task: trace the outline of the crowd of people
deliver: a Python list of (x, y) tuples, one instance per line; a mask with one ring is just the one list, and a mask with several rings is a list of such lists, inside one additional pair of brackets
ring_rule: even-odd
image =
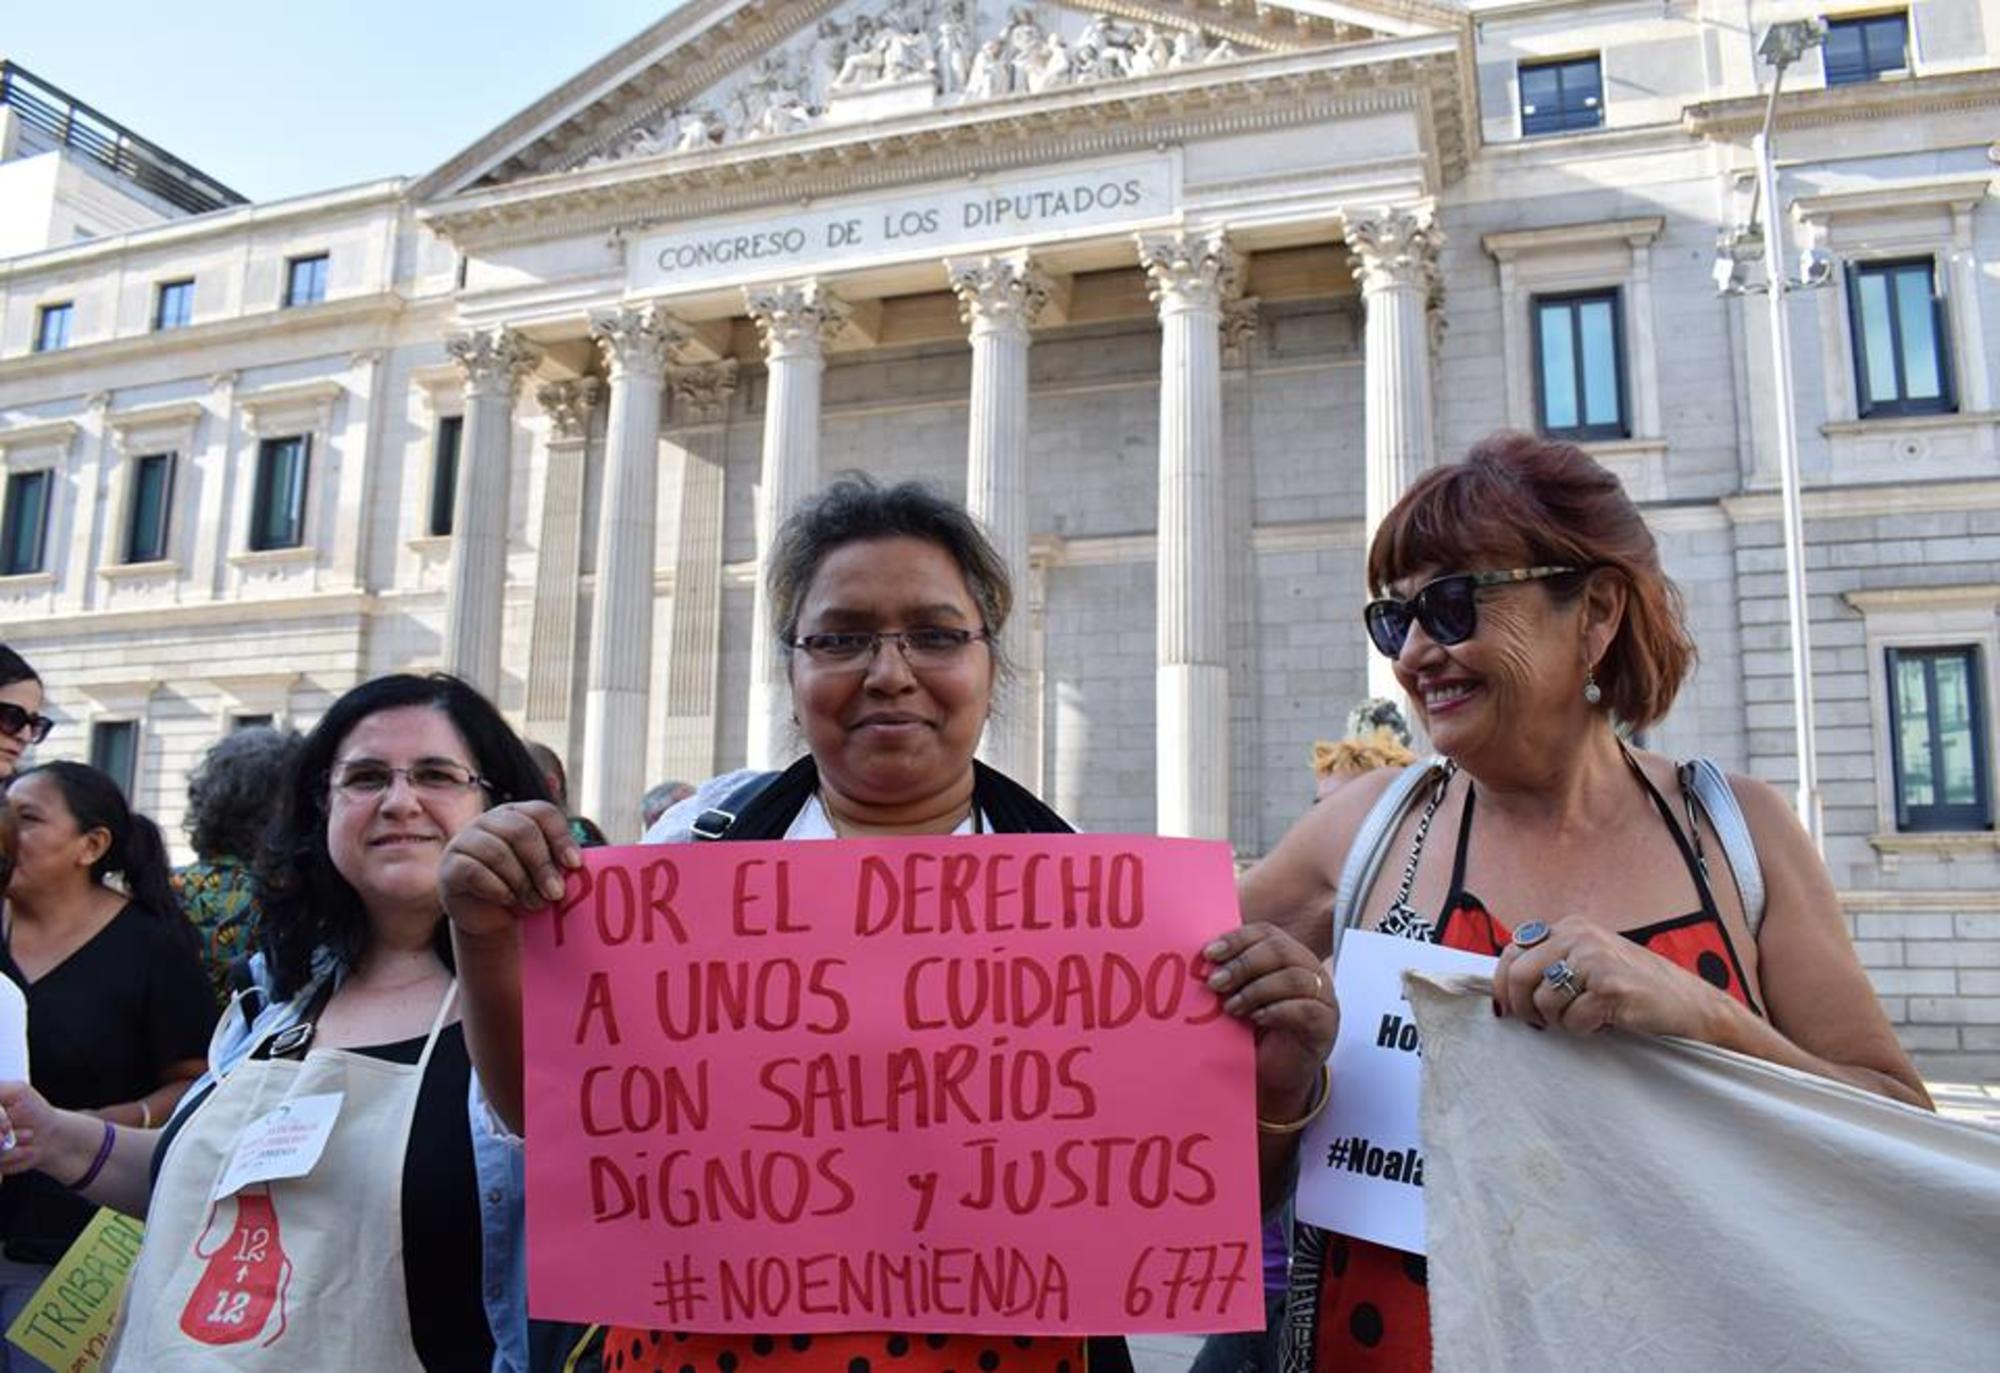
[[(355, 685), (304, 734), (246, 729), (219, 742), (191, 778), (187, 830), (195, 862), (172, 872), (161, 835), (104, 773), (72, 761), (25, 764), (51, 731), (48, 687), (18, 653), (0, 646), (0, 887), (6, 903), (0, 971), (27, 996), (30, 1081), (0, 1084), (0, 1320), (11, 1320), (99, 1204), (146, 1219), (110, 1367), (127, 1371), (228, 1367), (420, 1370), (860, 1368), (1035, 1370), (1129, 1368), (1119, 1337), (721, 1334), (551, 1326), (527, 1319), (521, 915), (549, 906), (602, 831), (570, 810), (560, 757), (517, 736), (491, 701), (452, 676), (395, 674)], [(1432, 753), (1419, 759), (1395, 706), (1364, 702), (1343, 741), (1315, 751), (1321, 794), (1278, 846), (1240, 878), (1241, 924), (1199, 951), (1224, 1010), (1251, 1028), (1272, 1331), (1205, 1348), (1202, 1370), (1429, 1368), (1425, 1260), (1289, 1220), (1301, 1125), (1322, 1109), (1339, 1014), (1328, 969), (1345, 930), (1374, 930), (1494, 956), (1493, 1013), (1576, 1036), (1606, 1028), (1685, 1037), (1922, 1105), (1926, 1098), (1854, 955), (1827, 872), (1783, 801), (1766, 784), (1638, 747), (1693, 669), (1694, 645), (1650, 531), (1615, 479), (1577, 448), (1502, 435), (1416, 481), (1373, 537), (1362, 627), (1393, 668)], [(764, 570), (805, 755), (785, 770), (660, 785), (644, 798), (647, 844), (1070, 832), (1064, 816), (974, 755), (1001, 681), (1014, 594), (1005, 564), (964, 508), (920, 485), (839, 480), (792, 512)], [(334, 1097), (340, 1108), (309, 1173), (216, 1186), (274, 1107)], [(10, 1349), (0, 1369), (39, 1367)]]

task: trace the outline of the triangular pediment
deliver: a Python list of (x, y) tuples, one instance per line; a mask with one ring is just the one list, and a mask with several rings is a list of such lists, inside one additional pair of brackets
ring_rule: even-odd
[(1444, 0), (1101, 0), (1097, 4), (1009, 0), (689, 0), (656, 24), (426, 177), (414, 188), (418, 200), (432, 202), (525, 179), (637, 160), (688, 160), (742, 144), (745, 153), (773, 152), (786, 137), (868, 125), (911, 113), (1057, 98), (1080, 89), (1170, 79), (1272, 55), (1456, 30), (1465, 13)]

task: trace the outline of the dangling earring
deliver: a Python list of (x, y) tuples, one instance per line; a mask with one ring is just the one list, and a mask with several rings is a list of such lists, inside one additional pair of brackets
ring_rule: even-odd
[(1589, 705), (1594, 707), (1601, 702), (1603, 693), (1595, 679), (1593, 669), (1586, 667), (1586, 681), (1582, 692), (1583, 698)]

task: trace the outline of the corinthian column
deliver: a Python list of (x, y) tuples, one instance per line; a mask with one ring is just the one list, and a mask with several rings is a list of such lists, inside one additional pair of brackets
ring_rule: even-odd
[(685, 455), (667, 665), (664, 765), (668, 777), (698, 779), (716, 772), (715, 754), (720, 643), (727, 421), (739, 366), (733, 358), (715, 364), (676, 371), (671, 378), (672, 414)]
[[(1049, 299), (1049, 284), (1023, 252), (1000, 256), (946, 261), (949, 278), (968, 328), (972, 355), (966, 506), (986, 527), (1023, 607), (1029, 582), (1028, 447), (1028, 355), (1031, 327)], [(997, 719), (988, 723), (980, 754), (991, 765), (1031, 787), (1037, 782), (1033, 721), (1025, 716), (1020, 699), (1001, 701)], [(1000, 649), (1018, 664), (1024, 639), (1018, 624), (1006, 632)]]
[(1220, 230), (1140, 236), (1139, 249), (1162, 327), (1157, 588), (1157, 830), (1164, 835), (1225, 839), (1228, 832), (1230, 760), (1228, 745), (1229, 705), (1224, 599), (1228, 568), (1223, 533), (1226, 505), (1222, 435), (1221, 333), (1224, 305), (1237, 292), (1238, 260)]
[(548, 383), (536, 395), (548, 425), (542, 509), (524, 710), (525, 732), (568, 753), (581, 545), (585, 456), (591, 416), (601, 393), (601, 383), (593, 377)]
[(766, 563), (778, 528), (793, 507), (819, 484), (819, 436), (824, 349), (846, 322), (848, 308), (816, 279), (745, 291), (746, 306), (764, 341), (768, 371), (761, 470), (754, 511), (757, 564), (747, 736), (747, 765), (753, 768), (775, 768), (789, 756), (790, 704), (766, 586)]
[(689, 336), (686, 327), (654, 306), (607, 312), (592, 319), (592, 331), (609, 371), (611, 391), (596, 550), (596, 576), (586, 688), (581, 807), (617, 843), (637, 839), (645, 775), (656, 547), (661, 389), (670, 352)]
[(514, 403), (523, 379), (540, 361), (540, 352), (510, 330), (499, 328), (447, 338), (446, 349), (460, 367), (465, 380), (465, 418), (461, 458), (455, 476), (453, 538), (443, 655), (445, 667), (497, 702), (500, 687), (509, 477)]
[[(1346, 235), (1361, 284), (1365, 318), (1365, 547), (1372, 543), (1376, 528), (1412, 481), (1436, 461), (1430, 309), (1439, 289), (1437, 258), (1444, 237), (1427, 210), (1384, 209), (1372, 216), (1349, 218)], [(1370, 693), (1392, 698), (1399, 693), (1387, 660), (1369, 653)]]

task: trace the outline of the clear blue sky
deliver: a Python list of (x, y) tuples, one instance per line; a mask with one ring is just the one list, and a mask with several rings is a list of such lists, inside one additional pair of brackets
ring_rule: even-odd
[(678, 0), (418, 0), (336, 0), (331, 5), (271, 0), (0, 0), (0, 54), (255, 200), (267, 200), (400, 174), (421, 175), (676, 7)]

